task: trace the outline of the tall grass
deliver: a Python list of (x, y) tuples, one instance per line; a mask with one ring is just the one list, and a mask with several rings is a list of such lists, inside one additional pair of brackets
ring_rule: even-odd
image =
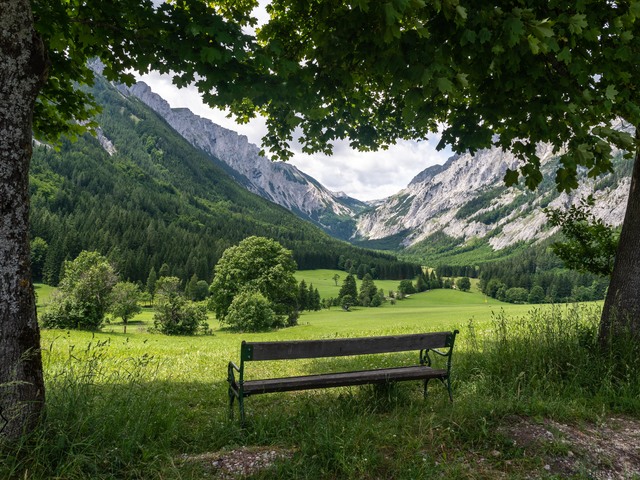
[(556, 413), (575, 414), (577, 410), (594, 413), (598, 411), (596, 406), (634, 413), (640, 412), (640, 353), (637, 341), (626, 335), (618, 336), (607, 349), (598, 346), (597, 337), (601, 308), (592, 304), (576, 304), (569, 306), (533, 309), (526, 316), (510, 317), (503, 312), (495, 314), (489, 328), (478, 330), (471, 321), (468, 326), (465, 352), (457, 361), (461, 389), (472, 388), (474, 393), (497, 402), (501, 401), (517, 404), (519, 409), (534, 414)]
[(141, 465), (153, 470), (153, 462), (166, 454), (171, 436), (166, 434), (174, 428), (176, 413), (166, 400), (166, 385), (156, 382), (157, 363), (151, 356), (127, 357), (113, 356), (109, 339), (93, 341), (79, 348), (71, 345), (64, 359), (45, 354), (45, 369), (48, 373), (46, 413), (41, 429), (26, 438), (3, 458), (0, 478), (134, 478)]
[[(454, 404), (449, 403), (446, 389), (434, 382), (424, 400), (420, 383), (408, 382), (387, 388), (360, 387), (254, 396), (247, 400), (247, 428), (227, 419), (225, 363), (237, 355), (241, 336), (219, 331), (207, 337), (165, 339), (137, 332), (131, 335), (70, 333), (54, 339), (49, 331), (44, 355), (47, 384), (47, 414), (40, 429), (20, 443), (0, 451), (0, 478), (40, 479), (131, 478), (203, 478), (212, 472), (208, 466), (180, 461), (182, 454), (227, 451), (240, 446), (273, 446), (293, 450), (293, 456), (254, 478), (408, 478), (427, 478), (444, 475), (454, 478), (495, 478), (496, 470), (511, 477), (527, 477), (527, 469), (543, 467), (496, 432), (504, 418), (515, 415), (589, 421), (612, 411), (640, 415), (640, 358), (636, 342), (621, 337), (608, 349), (598, 348), (596, 340), (600, 308), (590, 305), (533, 309), (526, 315), (513, 316), (499, 310), (489, 322), (471, 321), (460, 328), (453, 358)], [(274, 376), (305, 374), (321, 366), (320, 361), (254, 366), (253, 374)], [(375, 368), (377, 360), (367, 357), (346, 360), (350, 368)], [(368, 324), (367, 335), (390, 331), (390, 318)], [(279, 333), (249, 336), (277, 341)], [(396, 361), (395, 357), (381, 358), (378, 367)], [(297, 330), (302, 335), (319, 330), (303, 327)], [(288, 338), (296, 332), (283, 330), (281, 338)], [(490, 454), (497, 449), (502, 453), (498, 460)], [(392, 329), (405, 330), (398, 321)], [(486, 460), (481, 464), (471, 460), (480, 457)], [(443, 329), (438, 323), (430, 329)]]

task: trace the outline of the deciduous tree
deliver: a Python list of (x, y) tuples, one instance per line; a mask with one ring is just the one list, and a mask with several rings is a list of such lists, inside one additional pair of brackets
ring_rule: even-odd
[(113, 267), (106, 258), (97, 252), (82, 251), (75, 260), (64, 262), (64, 275), (60, 283), (57, 294), (47, 312), (43, 315), (42, 322), (44, 326), (52, 328), (98, 329), (102, 326), (105, 316), (110, 305), (112, 288), (118, 282), (118, 277)]
[(114, 317), (121, 318), (123, 325), (123, 332), (126, 333), (128, 321), (143, 309), (139, 305), (141, 298), (141, 293), (138, 285), (130, 282), (118, 282), (111, 290), (109, 311)]
[(471, 287), (471, 283), (469, 277), (462, 277), (456, 280), (456, 286), (459, 290), (464, 292), (469, 291)]
[(564, 241), (555, 242), (551, 247), (555, 254), (561, 258), (567, 267), (581, 271), (588, 272), (603, 276), (609, 276), (612, 272), (619, 239), (617, 233), (613, 228), (594, 216), (590, 209), (595, 205), (594, 197), (590, 196), (581, 200), (577, 205), (573, 205), (566, 211), (550, 208), (545, 210), (551, 226), (561, 226), (561, 231), (565, 238)]
[(210, 287), (212, 305), (218, 319), (224, 323), (234, 298), (241, 292), (246, 291), (258, 292), (271, 302), (271, 307), (282, 323), (292, 325), (296, 323), (297, 291), (297, 283), (294, 276), (296, 265), (291, 252), (283, 247), (276, 241), (268, 238), (252, 236), (245, 239), (235, 246), (229, 248), (225, 251), (215, 267), (215, 275)]

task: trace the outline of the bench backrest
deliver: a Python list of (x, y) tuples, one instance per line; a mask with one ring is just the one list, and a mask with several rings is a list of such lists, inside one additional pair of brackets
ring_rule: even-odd
[(452, 332), (441, 332), (388, 336), (335, 339), (267, 342), (242, 342), (241, 349), (241, 361), (251, 361), (297, 359), (385, 353), (453, 347), (457, 330)]

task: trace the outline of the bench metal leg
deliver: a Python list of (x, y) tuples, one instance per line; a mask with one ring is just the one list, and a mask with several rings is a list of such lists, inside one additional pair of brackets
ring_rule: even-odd
[(236, 396), (234, 391), (233, 391), (231, 387), (230, 387), (228, 391), (229, 399), (229, 417), (232, 421), (234, 416), (233, 411), (233, 406), (235, 399)]
[(447, 377), (446, 380), (441, 378), (438, 378), (447, 389), (449, 397), (451, 403), (453, 403), (452, 393), (451, 386), (451, 382), (449, 377)]
[[(451, 386), (450, 378), (448, 377), (445, 379), (447, 380), (440, 378), (437, 379), (440, 380), (447, 390), (449, 397), (451, 403), (453, 403), (452, 393)], [(427, 386), (430, 379), (426, 379), (424, 382), (424, 398), (427, 398), (428, 394)]]
[(242, 392), (238, 393), (231, 388), (229, 388), (229, 417), (232, 421), (234, 417), (233, 405), (236, 398), (238, 399), (240, 418), (241, 425), (244, 426), (245, 422), (244, 403), (244, 396)]
[(240, 418), (240, 422), (242, 427), (246, 426), (245, 425), (245, 421), (244, 402), (244, 396), (240, 395), (238, 399), (239, 404)]

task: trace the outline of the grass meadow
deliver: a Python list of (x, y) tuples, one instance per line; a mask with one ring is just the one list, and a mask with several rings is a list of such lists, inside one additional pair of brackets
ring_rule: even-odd
[[(236, 478), (210, 459), (242, 456), (242, 452), (288, 452), (268, 468), (242, 474), (238, 478), (344, 479), (499, 478), (562, 477), (545, 469), (544, 451), (534, 455), (500, 433), (503, 425), (521, 417), (541, 422), (548, 418), (566, 422), (592, 422), (609, 414), (636, 416), (640, 413), (640, 384), (638, 358), (633, 345), (624, 343), (612, 354), (595, 349), (599, 304), (553, 306), (508, 305), (485, 297), (475, 289), (467, 293), (451, 290), (425, 292), (379, 308), (355, 308), (347, 313), (339, 308), (302, 314), (299, 326), (261, 334), (241, 334), (224, 330), (211, 318), (212, 335), (185, 337), (170, 337), (146, 332), (152, 321), (152, 311), (148, 308), (130, 323), (125, 336), (119, 323), (107, 324), (101, 332), (42, 330), (43, 358), (47, 389), (47, 413), (41, 428), (21, 443), (0, 451), (0, 478), (15, 479), (171, 479)], [(239, 361), (240, 341), (348, 337), (447, 330), (460, 329), (453, 357), (453, 404), (441, 384), (431, 383), (429, 397), (423, 399), (421, 383), (406, 382), (383, 389), (366, 386), (256, 396), (246, 399), (247, 426), (228, 418), (226, 370), (229, 360)], [(368, 368), (417, 362), (417, 352), (404, 354), (354, 358), (250, 363), (247, 378), (287, 376), (345, 368)], [(299, 272), (297, 277), (315, 285), (324, 298), (337, 295), (332, 271)], [(39, 285), (38, 302), (43, 309), (52, 290)], [(395, 289), (398, 282), (376, 282), (380, 289)]]

